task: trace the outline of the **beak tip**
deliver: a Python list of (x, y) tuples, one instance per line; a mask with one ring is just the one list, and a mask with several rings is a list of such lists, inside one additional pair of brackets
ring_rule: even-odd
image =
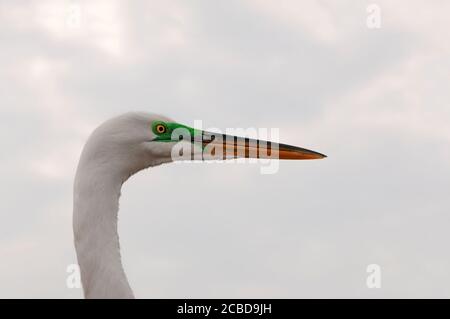
[(327, 155), (317, 152), (312, 151), (313, 153), (313, 157), (310, 159), (323, 159), (327, 158)]

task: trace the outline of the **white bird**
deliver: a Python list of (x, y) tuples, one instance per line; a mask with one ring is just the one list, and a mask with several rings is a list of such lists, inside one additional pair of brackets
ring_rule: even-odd
[(90, 136), (82, 152), (77, 169), (74, 186), (73, 221), (74, 240), (85, 298), (135, 298), (127, 279), (121, 261), (119, 238), (117, 229), (119, 200), (123, 183), (133, 174), (143, 169), (180, 159), (186, 159), (186, 155), (191, 159), (195, 158), (208, 159), (246, 157), (288, 159), (320, 159), (326, 156), (316, 152), (288, 145), (218, 134), (197, 130), (175, 122), (168, 118), (154, 114), (140, 113), (128, 113), (107, 121), (98, 127)]

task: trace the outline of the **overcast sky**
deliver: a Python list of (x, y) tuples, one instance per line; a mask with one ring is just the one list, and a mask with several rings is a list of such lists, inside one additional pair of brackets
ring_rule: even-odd
[[(280, 128), (280, 141), (313, 149), (330, 156), (322, 161), (280, 163), (278, 174), (261, 175), (259, 165), (187, 164), (165, 165), (139, 173), (126, 183), (122, 193), (119, 229), (125, 270), (137, 297), (291, 297), (450, 297), (450, 196), (450, 34), (450, 1), (295, 1), (244, 0), (236, 1), (0, 1), (0, 134), (1, 144), (0, 167), (2, 182), (0, 188), (0, 297), (82, 298), (82, 290), (66, 288), (66, 266), (76, 263), (71, 223), (73, 178), (81, 149), (91, 131), (105, 119), (132, 110), (160, 113), (188, 125), (200, 119), (205, 127), (227, 128), (246, 127)], [(381, 266), (382, 288), (370, 290), (366, 284), (368, 264)], [(367, 27), (367, 6), (373, 2), (381, 9), (381, 28)]]

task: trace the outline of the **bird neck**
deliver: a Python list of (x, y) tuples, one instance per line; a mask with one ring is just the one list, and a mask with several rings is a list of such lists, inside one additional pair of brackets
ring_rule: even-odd
[(102, 166), (96, 165), (86, 166), (81, 161), (77, 171), (74, 187), (74, 202), (73, 221), (75, 244), (85, 298), (135, 298), (127, 280), (121, 261), (119, 239), (117, 227), (120, 194), (122, 185), (128, 176), (113, 175), (106, 171), (102, 171)]

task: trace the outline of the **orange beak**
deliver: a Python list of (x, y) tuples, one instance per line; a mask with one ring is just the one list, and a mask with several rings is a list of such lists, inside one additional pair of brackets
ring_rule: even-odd
[(327, 156), (317, 152), (303, 148), (284, 144), (261, 140), (240, 137), (203, 131), (202, 134), (194, 138), (194, 143), (201, 143), (204, 149), (204, 159), (219, 159), (242, 158), (262, 158), (275, 159), (298, 160), (309, 160), (326, 158)]

